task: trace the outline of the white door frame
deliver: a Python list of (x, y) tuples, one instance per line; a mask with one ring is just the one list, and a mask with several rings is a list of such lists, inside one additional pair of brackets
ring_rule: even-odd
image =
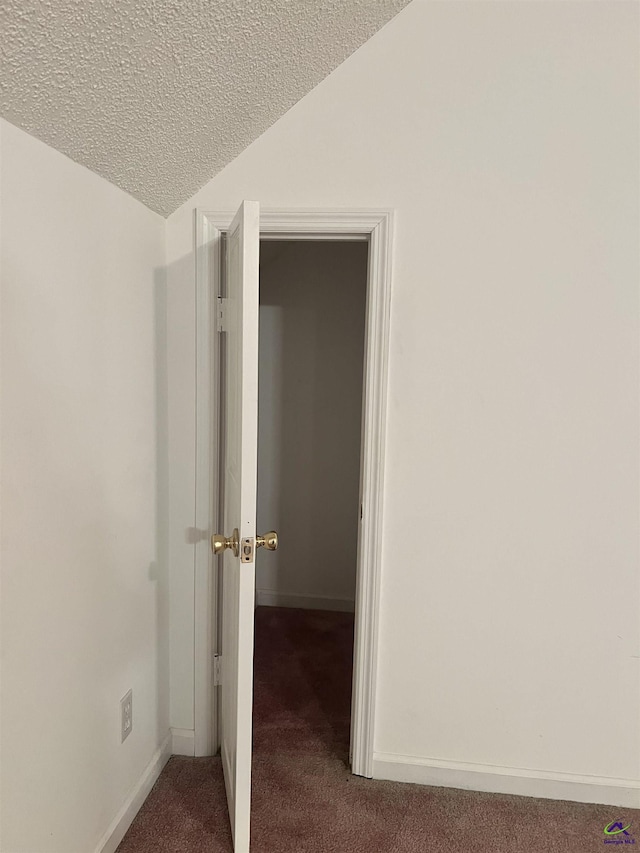
[[(360, 490), (363, 512), (359, 530), (351, 730), (351, 760), (353, 774), (372, 777), (378, 646), (379, 608), (383, 520), (384, 473), (393, 227), (393, 212), (388, 210), (264, 210), (260, 211), (260, 239), (366, 240), (369, 244), (368, 281), (367, 287)], [(216, 634), (217, 578), (213, 572), (209, 538), (219, 510), (217, 505), (218, 459), (217, 428), (219, 391), (214, 366), (217, 350), (217, 300), (221, 277), (221, 241), (233, 218), (233, 213), (196, 210), (196, 470), (195, 525), (201, 533), (195, 547), (194, 648), (194, 755), (214, 755), (218, 748), (216, 694), (213, 682), (213, 660)]]

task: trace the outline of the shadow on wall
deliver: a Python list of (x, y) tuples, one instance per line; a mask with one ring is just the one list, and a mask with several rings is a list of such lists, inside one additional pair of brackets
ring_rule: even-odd
[[(202, 553), (202, 563), (209, 552), (210, 525), (202, 529), (196, 526), (195, 484), (195, 460), (196, 423), (194, 410), (196, 373), (196, 300), (195, 253), (189, 252), (168, 265), (163, 276), (158, 272), (158, 365), (159, 380), (170, 392), (170, 406), (159, 413), (159, 430), (163, 432), (159, 447), (159, 459), (158, 510), (167, 521), (164, 533), (159, 534), (168, 553), (170, 614), (169, 623), (170, 695), (170, 726), (185, 738), (192, 738), (195, 725), (194, 698), (194, 659), (195, 653), (194, 614), (196, 562)], [(159, 400), (165, 399), (160, 391)], [(183, 745), (188, 752), (188, 742)]]
[[(156, 582), (156, 639), (158, 652), (157, 661), (158, 671), (157, 722), (159, 731), (166, 722), (170, 699), (169, 679), (168, 674), (170, 641), (169, 550), (169, 466), (168, 421), (167, 290), (167, 269), (159, 268), (154, 271), (154, 329), (155, 351), (155, 403), (156, 425), (156, 482), (155, 486), (156, 502), (156, 560), (149, 565), (149, 579)], [(161, 672), (164, 665), (166, 672)]]

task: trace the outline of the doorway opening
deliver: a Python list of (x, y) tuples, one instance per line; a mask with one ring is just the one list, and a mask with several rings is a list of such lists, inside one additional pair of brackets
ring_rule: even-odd
[(360, 495), (361, 435), (369, 241), (261, 240), (260, 249), (258, 460), (257, 530), (278, 530), (279, 549), (272, 553), (257, 552), (254, 675), (254, 751), (272, 753), (274, 746), (291, 759), (290, 770), (295, 773), (296, 759), (310, 753), (349, 761), (352, 672)]
[[(374, 738), (376, 702), (380, 575), (382, 558), (384, 471), (393, 227), (392, 211), (335, 209), (310, 210), (262, 208), (259, 217), (259, 240), (265, 248), (267, 241), (352, 242), (367, 248), (367, 272), (363, 371), (361, 387), (362, 405), (358, 535), (350, 749), (352, 774), (371, 777), (374, 771)], [(218, 656), (222, 652), (222, 681), (225, 677), (224, 651), (219, 644), (221, 587), (208, 539), (222, 524), (219, 496), (221, 439), (220, 378), (221, 334), (226, 323), (223, 303), (226, 236), (236, 213), (198, 210), (196, 216), (196, 466), (194, 580), (194, 717), (193, 752), (196, 756), (215, 755), (220, 747), (221, 719), (219, 699)], [(329, 553), (331, 532), (314, 528), (309, 534), (308, 548)], [(258, 311), (256, 282), (256, 325)]]

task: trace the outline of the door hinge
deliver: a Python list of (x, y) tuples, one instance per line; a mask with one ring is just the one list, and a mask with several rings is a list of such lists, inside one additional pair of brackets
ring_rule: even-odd
[(216, 314), (216, 327), (218, 332), (223, 332), (227, 331), (228, 299), (221, 297), (217, 297)]
[(213, 686), (217, 686), (221, 685), (222, 681), (222, 655), (214, 655), (213, 660)]

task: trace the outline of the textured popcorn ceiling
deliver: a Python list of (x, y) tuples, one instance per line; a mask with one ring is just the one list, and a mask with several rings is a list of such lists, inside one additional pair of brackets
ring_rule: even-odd
[(164, 216), (172, 212), (407, 4), (408, 0), (2, 0), (0, 4), (0, 115), (121, 187)]

